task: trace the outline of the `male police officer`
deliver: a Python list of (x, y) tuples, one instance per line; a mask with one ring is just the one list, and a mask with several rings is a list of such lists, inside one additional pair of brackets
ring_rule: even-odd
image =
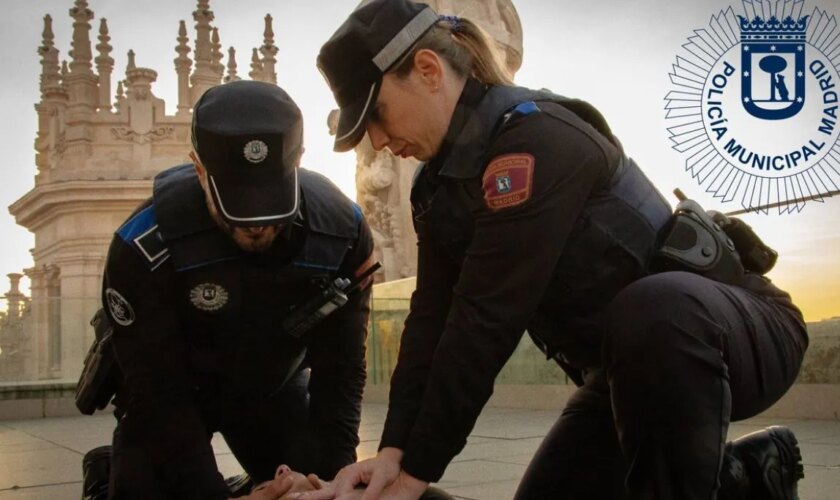
[(241, 81), (210, 88), (194, 106), (191, 164), (165, 170), (155, 178), (153, 194), (117, 231), (109, 251), (103, 286), (103, 304), (114, 327), (114, 349), (124, 380), (116, 400), (118, 423), (114, 436), (110, 491), (111, 498), (225, 499), (230, 495), (215, 463), (209, 437), (220, 431), (239, 462), (257, 483), (273, 478), (277, 465), (285, 463), (300, 471), (332, 477), (340, 467), (355, 462), (361, 399), (365, 378), (364, 344), (369, 310), (369, 289), (349, 294), (347, 303), (305, 332), (283, 320), (303, 304), (327, 290), (337, 278), (352, 278), (368, 268), (373, 245), (370, 231), (357, 206), (341, 194), (326, 178), (297, 167), (302, 153), (302, 119), (298, 107), (282, 89), (266, 83)]

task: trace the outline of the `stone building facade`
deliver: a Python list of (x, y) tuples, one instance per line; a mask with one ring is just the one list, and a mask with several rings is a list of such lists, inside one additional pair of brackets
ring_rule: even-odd
[[(16, 339), (35, 359), (13, 378), (32, 380), (73, 378), (78, 375), (84, 355), (94, 335), (87, 323), (97, 308), (105, 256), (113, 231), (151, 192), (151, 179), (162, 169), (188, 160), (192, 104), (209, 88), (223, 82), (239, 79), (234, 48), (228, 49), (226, 66), (221, 63), (223, 57), (218, 29), (213, 26), (214, 16), (207, 0), (199, 0), (192, 15), (195, 30), (191, 43), (186, 23), (181, 20), (173, 53), (178, 85), (178, 98), (173, 115), (165, 113), (165, 103), (153, 93), (157, 71), (136, 66), (134, 53), (129, 50), (127, 66), (113, 88), (114, 69), (107, 19), (100, 19), (96, 33), (91, 33), (94, 14), (86, 0), (77, 0), (69, 12), (73, 25), (70, 60), (61, 62), (55, 46), (51, 15), (44, 16), (43, 41), (38, 50), (41, 57), (40, 100), (35, 106), (38, 117), (38, 130), (35, 142), (37, 172), (33, 188), (9, 207), (17, 222), (35, 234), (34, 265), (24, 271), (31, 283), (31, 305), (24, 320), (24, 330), (33, 333)], [(250, 79), (276, 83), (274, 38), (271, 16), (265, 16), (263, 44), (251, 52)], [(0, 341), (9, 336), (0, 328)]]

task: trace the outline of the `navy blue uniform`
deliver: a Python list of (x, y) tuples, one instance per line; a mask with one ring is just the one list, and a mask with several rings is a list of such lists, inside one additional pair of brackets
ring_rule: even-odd
[(485, 86), (469, 79), (459, 101), (439, 154), (419, 169), (411, 196), (418, 239), (418, 275), (391, 389), (389, 410), (381, 445), (404, 449), (403, 469), (425, 481), (438, 481), (448, 463), (463, 447), (479, 413), (492, 392), (494, 380), (525, 332), (581, 386), (532, 463), (517, 496), (522, 499), (623, 498), (626, 456), (632, 464), (627, 490), (633, 498), (709, 498), (716, 482), (729, 419), (754, 415), (779, 398), (794, 380), (807, 342), (803, 319), (787, 295), (759, 276), (745, 275), (741, 286), (724, 285), (689, 273), (650, 274), (649, 264), (657, 249), (657, 236), (670, 217), (670, 207), (615, 140), (601, 114), (585, 103), (527, 89)]
[(208, 441), (214, 432), (220, 432), (245, 470), (258, 482), (272, 478), (276, 467), (283, 462), (297, 470), (332, 477), (341, 467), (355, 461), (365, 369), (365, 340), (369, 309), (369, 288), (351, 295), (349, 302), (299, 339), (286, 334), (281, 325), (291, 308), (306, 301), (337, 277), (351, 277), (368, 263), (373, 247), (370, 231), (358, 208), (322, 176), (301, 169), (299, 173), (302, 205), (299, 217), (285, 227), (267, 252), (245, 253), (213, 222), (206, 208), (205, 197), (191, 164), (164, 171), (156, 178), (153, 196), (117, 232), (110, 247), (103, 286), (103, 302), (114, 325), (114, 347), (126, 383), (117, 398), (118, 427), (115, 432), (111, 493), (113, 498), (223, 499), (229, 496)]

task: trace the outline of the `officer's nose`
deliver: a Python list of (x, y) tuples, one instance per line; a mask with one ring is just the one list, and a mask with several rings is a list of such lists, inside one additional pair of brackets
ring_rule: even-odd
[(390, 141), (390, 138), (380, 126), (375, 123), (368, 123), (366, 127), (367, 132), (374, 150), (380, 151), (386, 147)]
[(250, 235), (258, 236), (259, 235), (268, 230), (270, 226), (256, 226), (254, 227), (248, 227), (244, 228), (246, 232)]

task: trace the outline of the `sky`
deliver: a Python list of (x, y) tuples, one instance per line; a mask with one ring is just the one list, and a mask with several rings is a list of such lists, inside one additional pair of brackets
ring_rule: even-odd
[[(708, 209), (735, 210), (740, 206), (712, 198), (685, 170), (684, 157), (672, 149), (666, 129), (664, 98), (671, 88), (669, 73), (689, 36), (709, 23), (709, 17), (731, 6), (740, 13), (740, 2), (724, 0), (677, 2), (670, 0), (609, 1), (558, 0), (514, 0), (524, 30), (524, 60), (515, 82), (533, 88), (548, 88), (557, 93), (589, 101), (603, 113), (628, 152), (672, 203), (677, 200), (669, 193), (677, 187)], [(235, 46), (240, 77), (248, 73), (251, 49), (262, 44), (263, 18), (269, 12), (274, 19), (278, 82), (296, 101), (304, 114), (306, 150), (302, 165), (328, 175), (347, 195), (354, 197), (355, 155), (333, 153), (325, 119), (335, 102), (314, 63), (319, 49), (357, 4), (355, 0), (210, 0), (223, 47)], [(41, 41), (44, 14), (52, 14), (56, 45), (63, 60), (70, 48), (72, 21), (68, 14), (74, 0), (2, 0), (3, 14), (0, 24), (0, 68), (4, 69), (0, 84), (0, 145), (4, 154), (0, 169), (0, 205), (7, 207), (34, 187), (34, 143), (37, 125), (33, 105), (39, 100), (38, 81), (40, 66), (36, 51)], [(780, 252), (779, 263), (769, 277), (791, 293), (810, 322), (840, 315), (840, 196), (821, 203), (809, 203), (801, 213), (743, 216), (766, 241)], [(178, 20), (186, 19), (191, 41), (194, 37), (192, 13), (197, 3), (193, 0), (89, 0), (89, 6), (95, 13), (91, 35), (94, 46), (100, 17), (108, 18), (116, 77), (124, 72), (129, 48), (135, 50), (137, 66), (152, 68), (159, 73), (151, 91), (167, 102), (167, 113), (173, 114), (177, 96), (174, 62)], [(0, 211), (0, 274), (12, 273), (31, 266), (32, 235), (5, 210)], [(806, 1), (805, 12), (818, 6), (840, 16), (836, 0)]]

